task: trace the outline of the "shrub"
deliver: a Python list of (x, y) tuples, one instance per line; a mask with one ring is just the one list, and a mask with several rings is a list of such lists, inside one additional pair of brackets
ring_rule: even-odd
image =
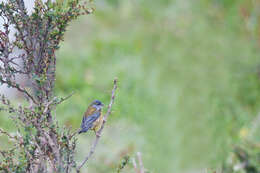
[[(54, 96), (53, 90), (55, 83), (56, 61), (55, 52), (59, 49), (59, 45), (62, 40), (69, 23), (73, 20), (82, 15), (90, 14), (93, 10), (89, 5), (78, 0), (57, 1), (55, 2), (48, 0), (45, 2), (41, 0), (35, 0), (34, 8), (31, 14), (28, 13), (23, 0), (9, 0), (0, 3), (0, 14), (4, 22), (2, 31), (0, 29), (0, 61), (2, 65), (0, 68), (0, 79), (1, 85), (6, 85), (17, 90), (23, 95), (25, 100), (29, 104), (21, 104), (17, 106), (13, 103), (3, 94), (0, 100), (2, 103), (0, 110), (12, 114), (12, 119), (15, 123), (17, 130), (17, 134), (13, 135), (0, 128), (0, 133), (6, 135), (9, 139), (13, 141), (13, 147), (4, 151), (0, 151), (1, 157), (0, 170), (4, 172), (44, 172), (64, 172), (69, 173), (75, 168), (79, 173), (81, 167), (85, 164), (89, 157), (93, 154), (104, 126), (107, 117), (110, 113), (114, 98), (114, 94), (116, 87), (116, 79), (114, 82), (114, 87), (111, 101), (108, 107), (108, 111), (104, 118), (101, 130), (97, 132), (97, 136), (94, 142), (90, 152), (82, 164), (78, 168), (74, 157), (76, 145), (76, 140), (75, 133), (68, 129), (59, 126), (54, 117), (53, 111), (55, 107), (70, 97), (72, 94), (64, 98)], [(27, 87), (17, 81), (18, 76), (25, 77), (28, 84)], [(10, 40), (11, 33), (10, 28), (15, 28), (14, 40)]]

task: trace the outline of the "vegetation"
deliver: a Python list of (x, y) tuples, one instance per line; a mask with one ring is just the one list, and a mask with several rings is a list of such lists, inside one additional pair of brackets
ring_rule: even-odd
[[(65, 96), (75, 91), (74, 97), (58, 106), (56, 111), (58, 122), (74, 129), (78, 128), (87, 105), (93, 100), (97, 98), (108, 104), (110, 97), (111, 81), (116, 75), (119, 80), (118, 96), (113, 109), (113, 113), (95, 154), (95, 159), (89, 161), (86, 170), (93, 173), (110, 172), (130, 172), (131, 164), (126, 165), (121, 171), (120, 167), (126, 162), (126, 155), (132, 156), (137, 150), (142, 152), (144, 164), (151, 172), (182, 172), (186, 171), (197, 172), (205, 168), (220, 168), (227, 172), (231, 172), (239, 166), (243, 166), (235, 171), (246, 172), (246, 167), (239, 163), (247, 163), (255, 169), (259, 170), (258, 160), (259, 144), (258, 122), (253, 129), (252, 123), (258, 121), (260, 91), (259, 70), (259, 15), (257, 1), (191, 0), (184, 1), (178, 0), (144, 1), (146, 0), (120, 1), (116, 0), (110, 1), (101, 0), (95, 2), (96, 8), (94, 14), (80, 18), (71, 25), (57, 54), (57, 74), (55, 90), (56, 95)], [(78, 138), (77, 156), (76, 161), (84, 159), (94, 134), (90, 133)], [(1, 116), (0, 126), (14, 132), (14, 123), (5, 116)], [(240, 157), (246, 152), (247, 157)], [(5, 142), (0, 146), (7, 147)]]
[[(63, 172), (70, 173), (74, 167), (78, 173), (94, 152), (107, 118), (110, 113), (115, 96), (115, 91), (117, 87), (117, 81), (115, 80), (110, 104), (109, 104), (107, 113), (104, 117), (101, 129), (97, 131), (97, 137), (89, 153), (84, 161), (78, 167), (75, 161), (76, 133), (72, 133), (69, 129), (63, 128), (57, 124), (53, 109), (71, 96), (71, 95), (64, 98), (55, 97), (53, 93), (56, 76), (56, 58), (55, 54), (63, 37), (69, 22), (81, 15), (89, 14), (91, 10), (84, 4), (77, 0), (61, 1), (55, 1), (57, 2), (36, 0), (34, 4), (34, 8), (31, 14), (28, 13), (23, 0), (9, 1), (0, 3), (0, 13), (3, 20), (3, 30), (0, 31), (0, 60), (2, 65), (0, 68), (0, 80), (1, 84), (17, 90), (27, 101), (27, 105), (20, 104), (16, 107), (10, 100), (6, 98), (6, 93), (1, 95), (1, 101), (2, 105), (1, 110), (12, 115), (11, 118), (15, 125), (17, 133), (13, 135), (0, 128), (0, 133), (5, 135), (10, 140), (12, 140), (12, 147), (5, 150), (1, 150), (0, 172), (30, 172), (34, 173), (39, 172), (43, 173), (52, 172)], [(29, 84), (30, 91), (25, 88), (24, 84), (18, 81), (19, 76), (24, 76)], [(11, 35), (10, 30), (12, 26), (15, 29), (14, 40), (11, 40)]]

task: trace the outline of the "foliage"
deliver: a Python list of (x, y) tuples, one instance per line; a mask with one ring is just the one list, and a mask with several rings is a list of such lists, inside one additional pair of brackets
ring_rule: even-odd
[[(4, 22), (3, 28), (0, 32), (0, 61), (2, 65), (0, 68), (0, 80), (1, 84), (16, 89), (23, 94), (29, 104), (16, 106), (2, 94), (1, 99), (2, 105), (1, 110), (11, 114), (17, 129), (17, 134), (12, 135), (1, 129), (1, 133), (5, 134), (9, 139), (13, 141), (13, 147), (9, 150), (0, 152), (3, 158), (0, 163), (0, 169), (4, 172), (71, 172), (72, 167), (76, 167), (74, 155), (76, 144), (76, 138), (72, 136), (72, 132), (65, 128), (58, 126), (53, 113), (53, 109), (69, 97), (63, 98), (54, 97), (53, 90), (55, 82), (56, 62), (56, 58), (55, 53), (58, 49), (69, 23), (81, 15), (88, 14), (93, 10), (78, 0), (59, 1), (55, 2), (49, 0), (45, 2), (41, 0), (36, 0), (32, 14), (29, 14), (26, 9), (23, 0), (9, 0), (0, 4), (0, 14)], [(16, 80), (19, 75), (25, 77), (29, 84), (25, 86)], [(10, 28), (15, 28), (14, 40), (10, 39), (11, 35)]]
[(251, 123), (249, 127), (244, 127), (239, 131), (239, 135), (241, 139), (239, 143), (234, 144), (233, 148), (230, 153), (229, 156), (226, 160), (223, 165), (223, 172), (226, 173), (259, 173), (260, 169), (260, 154), (259, 131), (259, 127), (260, 115), (258, 115)]
[(259, 157), (260, 153), (259, 146), (252, 144), (248, 143), (241, 146), (235, 146), (232, 153), (231, 153), (230, 157), (227, 161), (223, 166), (223, 172), (228, 173), (258, 173), (259, 171)]
[(120, 173), (125, 167), (129, 162), (129, 156), (125, 155), (127, 156), (124, 156), (122, 160), (118, 166), (117, 169), (117, 173)]
[[(119, 156), (115, 149), (132, 143), (134, 150), (140, 146), (145, 146), (142, 150), (144, 154), (144, 163), (155, 172), (180, 172), (184, 169), (196, 169), (220, 165), (239, 140), (238, 133), (242, 126), (249, 124), (259, 110), (259, 49), (253, 41), (256, 37), (248, 32), (248, 26), (253, 32), (258, 31), (254, 27), (257, 23), (255, 12), (247, 18), (248, 11), (243, 9), (254, 7), (249, 1), (203, 0), (196, 1), (168, 0), (157, 1), (137, 0), (130, 1), (124, 0), (120, 1), (116, 0), (111, 1), (99, 0), (97, 4), (99, 10), (91, 17), (81, 19), (69, 28), (69, 32), (65, 36), (65, 41), (58, 52), (56, 91), (59, 95), (64, 95), (76, 89), (80, 96), (75, 95), (71, 100), (57, 107), (57, 119), (67, 125), (72, 125), (75, 129), (81, 120), (81, 115), (86, 107), (85, 102), (98, 97), (106, 101), (110, 99), (106, 95), (109, 81), (115, 75), (120, 78), (120, 97), (115, 105), (115, 111), (112, 117), (114, 125), (120, 124), (126, 135), (113, 134), (117, 129), (113, 126), (109, 129), (113, 133), (107, 133), (105, 140), (106, 145), (102, 146), (102, 152), (98, 153), (96, 158), (104, 164), (89, 163), (88, 172), (116, 172), (113, 165), (117, 165)], [(1, 126), (13, 128), (5, 117), (1, 116)], [(80, 143), (77, 150), (84, 151), (87, 143)], [(78, 139), (86, 142), (90, 138), (83, 136)], [(111, 154), (118, 156), (111, 161)], [(78, 152), (78, 160), (84, 155)]]

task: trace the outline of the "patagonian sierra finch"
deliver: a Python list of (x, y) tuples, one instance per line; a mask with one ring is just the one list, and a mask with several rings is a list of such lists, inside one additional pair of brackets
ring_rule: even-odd
[(97, 131), (101, 128), (103, 120), (102, 109), (102, 108), (104, 105), (103, 103), (98, 100), (94, 100), (89, 106), (86, 111), (84, 115), (82, 120), (80, 132), (79, 130), (78, 134), (86, 132), (90, 129), (95, 131), (95, 132), (97, 136)]

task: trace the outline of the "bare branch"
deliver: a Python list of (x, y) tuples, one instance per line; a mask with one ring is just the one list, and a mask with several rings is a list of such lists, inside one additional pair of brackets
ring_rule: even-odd
[(142, 157), (140, 152), (137, 152), (138, 167), (135, 159), (134, 157), (132, 161), (132, 162), (134, 169), (136, 173), (145, 173), (146, 172), (144, 167), (143, 164)]
[(134, 169), (136, 173), (139, 173), (139, 171), (137, 167), (137, 165), (134, 157), (132, 160)]
[(15, 136), (10, 135), (9, 133), (0, 128), (0, 133), (4, 134), (4, 135), (8, 136), (8, 138), (12, 139), (17, 140), (17, 137)]
[(59, 98), (55, 97), (50, 101), (45, 104), (45, 108), (43, 112), (45, 115), (49, 109), (53, 104), (54, 106), (59, 104), (68, 99), (72, 96), (73, 96), (75, 92), (72, 92), (72, 93), (65, 97), (66, 98), (61, 98), (58, 102), (57, 99)]
[(142, 157), (140, 152), (137, 152), (137, 156), (140, 168), (140, 173), (145, 173), (143, 164)]
[(105, 124), (109, 115), (111, 114), (112, 106), (114, 102), (116, 89), (117, 89), (117, 79), (114, 79), (114, 86), (112, 90), (111, 98), (110, 103), (108, 106), (108, 109), (104, 117), (102, 125), (99, 131), (97, 132), (96, 137), (91, 147), (90, 151), (87, 156), (84, 160), (77, 168), (77, 173), (81, 172), (80, 171), (80, 170), (89, 159), (94, 153), (97, 145), (100, 139), (102, 131), (103, 131)]
[(81, 129), (82, 128), (79, 128), (73, 132), (69, 137), (70, 140), (73, 136), (74, 136), (78, 134)]
[(0, 82), (3, 83), (7, 84), (8, 85), (13, 88), (14, 88), (23, 93), (33, 101), (33, 103), (37, 104), (37, 102), (31, 94), (29, 94), (29, 92), (25, 89), (21, 87), (17, 84), (12, 82), (9, 82), (1, 78), (0, 77)]
[(62, 99), (54, 104), (57, 105), (68, 99), (75, 94), (74, 90), (72, 93), (67, 96), (63, 98), (60, 98)]

